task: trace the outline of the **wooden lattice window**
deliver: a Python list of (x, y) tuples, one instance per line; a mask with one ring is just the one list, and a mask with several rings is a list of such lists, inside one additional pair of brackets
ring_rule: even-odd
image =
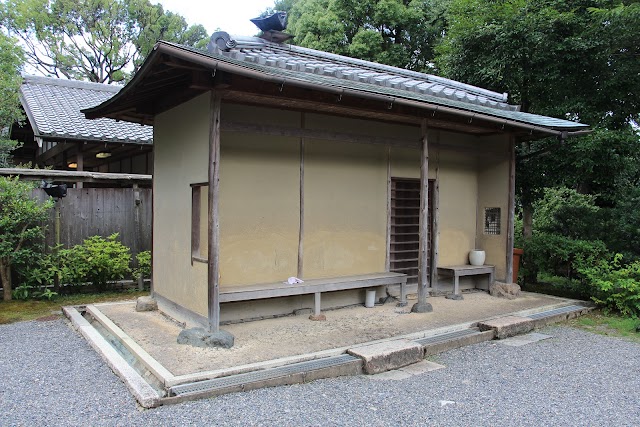
[[(391, 193), (390, 242), (390, 271), (408, 274), (407, 283), (414, 284), (418, 282), (420, 201), (420, 179), (409, 179), (391, 178)], [(429, 259), (427, 265), (429, 276), (432, 234), (432, 204), (428, 201), (428, 236), (427, 240)], [(429, 201), (433, 190), (433, 181), (429, 181)]]
[(208, 262), (208, 184), (198, 183), (200, 184), (191, 184), (192, 192), (191, 230), (191, 258), (192, 262)]
[(484, 234), (493, 235), (501, 235), (501, 220), (500, 222), (501, 208), (485, 208), (484, 217)]

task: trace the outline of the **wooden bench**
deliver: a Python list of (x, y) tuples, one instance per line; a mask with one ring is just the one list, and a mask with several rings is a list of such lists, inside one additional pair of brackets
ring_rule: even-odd
[(226, 287), (219, 287), (219, 299), (221, 303), (242, 301), (309, 294), (314, 294), (314, 316), (320, 316), (321, 293), (335, 291), (377, 287), (383, 285), (400, 284), (401, 303), (406, 303), (406, 287), (407, 275), (401, 273), (385, 272), (378, 273), (322, 279), (314, 279), (306, 280), (302, 283), (291, 285), (285, 282), (245, 285)]
[(447, 296), (447, 298), (461, 300), (462, 298), (459, 287), (459, 277), (463, 276), (480, 275), (489, 274), (489, 288), (494, 280), (495, 266), (491, 265), (473, 266), (475, 265), (456, 265), (454, 266), (448, 266), (438, 267), (437, 270), (438, 275), (453, 277), (454, 287), (454, 292), (452, 296)]

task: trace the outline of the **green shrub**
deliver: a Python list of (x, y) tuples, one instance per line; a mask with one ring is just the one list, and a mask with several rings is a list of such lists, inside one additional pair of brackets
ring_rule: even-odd
[(64, 253), (64, 261), (66, 268), (65, 275), (74, 279), (73, 283), (78, 283), (78, 279), (82, 276), (96, 286), (99, 291), (107, 290), (108, 282), (123, 279), (131, 272), (130, 266), (131, 258), (130, 249), (117, 240), (119, 233), (115, 233), (105, 239), (101, 236), (93, 236), (84, 240), (83, 245), (78, 245)]
[(577, 267), (584, 262), (596, 263), (601, 260), (609, 258), (610, 254), (606, 246), (602, 241), (596, 240), (591, 241), (575, 239), (557, 234), (545, 233), (536, 233), (531, 238), (526, 240), (524, 245), (523, 270), (525, 276), (534, 276), (541, 272), (570, 279), (579, 278)]
[(141, 276), (144, 278), (150, 278), (152, 269), (151, 260), (151, 251), (142, 251), (137, 254), (136, 258), (138, 266), (134, 271), (134, 278), (137, 278)]
[(585, 281), (591, 290), (593, 301), (609, 310), (615, 310), (626, 316), (636, 317), (640, 315), (640, 261), (635, 261), (626, 265), (622, 265), (622, 254), (616, 254), (611, 261), (603, 260), (591, 265), (584, 263), (579, 270)]

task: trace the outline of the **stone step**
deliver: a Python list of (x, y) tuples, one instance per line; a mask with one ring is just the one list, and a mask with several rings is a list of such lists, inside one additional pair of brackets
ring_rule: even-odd
[(424, 351), (422, 345), (413, 341), (406, 339), (400, 339), (355, 347), (347, 351), (350, 355), (358, 357), (363, 360), (363, 369), (366, 374), (374, 374), (403, 367), (421, 361), (424, 356)]

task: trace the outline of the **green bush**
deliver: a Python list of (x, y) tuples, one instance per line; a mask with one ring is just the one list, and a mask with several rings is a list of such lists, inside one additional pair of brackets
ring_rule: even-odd
[(570, 279), (579, 277), (577, 269), (584, 262), (596, 263), (608, 258), (610, 254), (605, 244), (598, 240), (580, 240), (560, 235), (548, 233), (537, 233), (524, 243), (523, 269), (525, 275), (532, 275), (541, 272)]
[(151, 251), (142, 251), (137, 254), (136, 258), (138, 265), (133, 274), (134, 278), (137, 278), (141, 276), (144, 278), (150, 278), (152, 269), (151, 260)]
[(626, 316), (636, 317), (640, 315), (640, 261), (635, 261), (626, 265), (622, 265), (622, 254), (616, 254), (611, 261), (602, 260), (595, 264), (589, 265), (585, 263), (579, 270), (586, 284), (590, 287), (593, 301), (609, 310), (615, 310)]
[(105, 239), (101, 236), (93, 236), (84, 240), (83, 244), (74, 246), (71, 250), (65, 250), (63, 256), (65, 268), (63, 275), (77, 285), (81, 277), (85, 280), (93, 283), (99, 291), (107, 290), (108, 282), (123, 279), (131, 272), (129, 265), (131, 261), (130, 249), (117, 240), (119, 233), (115, 233)]

